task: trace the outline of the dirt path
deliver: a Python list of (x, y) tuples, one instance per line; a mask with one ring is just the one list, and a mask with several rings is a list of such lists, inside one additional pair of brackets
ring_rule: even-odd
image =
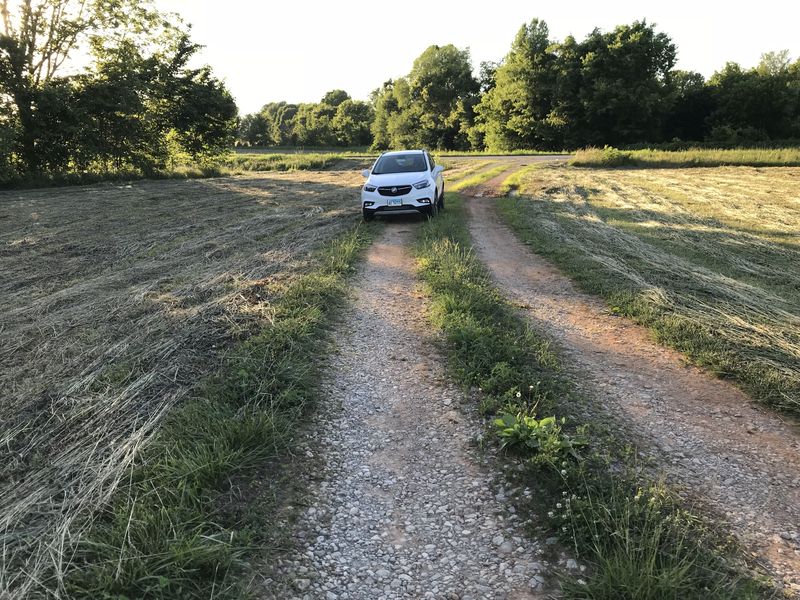
[[(603, 413), (621, 417), (673, 479), (726, 515), (734, 531), (790, 589), (800, 590), (800, 430), (775, 414), (752, 406), (749, 398), (732, 385), (712, 377), (694, 367), (687, 366), (680, 355), (653, 342), (645, 329), (609, 313), (602, 300), (580, 293), (566, 276), (518, 241), (496, 213), (491, 198), (477, 197), (469, 199), (470, 227), (478, 256), (487, 264), (499, 288), (525, 309), (534, 327), (548, 335), (563, 352), (568, 365), (573, 369), (585, 394)], [(485, 196), (506, 177), (505, 173), (474, 192)]]
[(365, 267), (355, 283), (357, 296), (337, 333), (338, 348), (327, 385), (328, 396), (319, 427), (313, 434), (315, 452), (324, 452), (328, 465), (296, 529), (297, 550), (267, 583), (266, 596), (276, 598), (374, 599), (379, 598), (536, 598), (546, 589), (547, 565), (537, 544), (523, 539), (523, 524), (508, 499), (513, 491), (502, 489), (487, 466), (472, 448), (481, 428), (460, 390), (446, 381), (441, 358), (426, 335), (425, 298), (415, 291), (417, 281), (408, 247), (418, 223), (391, 222), (368, 253)]

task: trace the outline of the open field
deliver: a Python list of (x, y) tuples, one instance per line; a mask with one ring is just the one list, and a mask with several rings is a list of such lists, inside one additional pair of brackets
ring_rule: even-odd
[(646, 149), (638, 150), (619, 150), (610, 146), (602, 149), (592, 148), (578, 151), (570, 161), (571, 166), (586, 167), (620, 167), (629, 166), (659, 168), (738, 166), (766, 167), (773, 166), (800, 167), (800, 147), (776, 148), (748, 148), (726, 149), (698, 148), (674, 151)]
[(519, 234), (540, 254), (554, 262), (587, 290), (604, 296), (614, 311), (631, 317), (649, 326), (661, 341), (676, 348), (718, 375), (734, 379), (757, 400), (800, 415), (800, 190), (800, 169), (732, 167), (684, 169), (578, 169), (566, 167), (532, 168), (516, 175), (506, 188), (516, 188), (520, 197), (501, 199), (502, 209)]
[(154, 436), (172, 408), (195, 396), (197, 383), (219, 368), (240, 341), (262, 330), (277, 318), (275, 309), (290, 284), (328, 258), (317, 254), (325, 244), (350, 232), (359, 220), (356, 200), (359, 175), (350, 171), (184, 181), (147, 182), (0, 193), (0, 310), (1, 412), (0, 449), (0, 540), (5, 552), (0, 567), (0, 595), (20, 596), (66, 570), (77, 539), (94, 510), (108, 500), (129, 465)]

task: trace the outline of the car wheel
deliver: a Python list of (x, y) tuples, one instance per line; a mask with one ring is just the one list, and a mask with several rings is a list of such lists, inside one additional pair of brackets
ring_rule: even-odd
[(374, 220), (375, 216), (375, 211), (364, 208), (362, 210), (363, 220), (366, 221), (370, 221)]
[(432, 218), (438, 215), (438, 202), (434, 202), (429, 206), (428, 211), (428, 216)]
[(439, 198), (438, 205), (439, 211), (444, 210), (445, 204), (445, 197), (444, 188), (443, 188)]

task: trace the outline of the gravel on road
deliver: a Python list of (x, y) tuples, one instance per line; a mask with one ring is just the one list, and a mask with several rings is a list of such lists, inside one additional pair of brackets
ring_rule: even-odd
[(555, 583), (542, 546), (525, 535), (526, 521), (515, 512), (513, 496), (531, 494), (530, 490), (504, 489), (494, 455), (478, 447), (483, 425), (462, 390), (446, 380), (443, 363), (425, 321), (426, 299), (419, 291), (409, 248), (417, 222), (388, 222), (380, 239), (370, 248), (362, 271), (355, 280), (356, 297), (335, 334), (338, 350), (331, 361), (321, 413), (308, 439), (325, 458), (325, 467), (294, 530), (294, 549), (267, 577), (264, 595), (269, 598), (332, 599), (423, 598), (461, 599), (519, 599), (548, 597)]

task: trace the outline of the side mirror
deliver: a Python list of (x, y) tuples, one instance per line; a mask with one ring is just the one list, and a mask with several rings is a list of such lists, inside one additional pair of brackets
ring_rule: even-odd
[(440, 165), (438, 165), (434, 167), (433, 171), (433, 175), (435, 176), (443, 172), (444, 168)]
[(369, 169), (364, 169), (361, 173), (364, 178), (368, 178), (369, 177), (371, 173)]

